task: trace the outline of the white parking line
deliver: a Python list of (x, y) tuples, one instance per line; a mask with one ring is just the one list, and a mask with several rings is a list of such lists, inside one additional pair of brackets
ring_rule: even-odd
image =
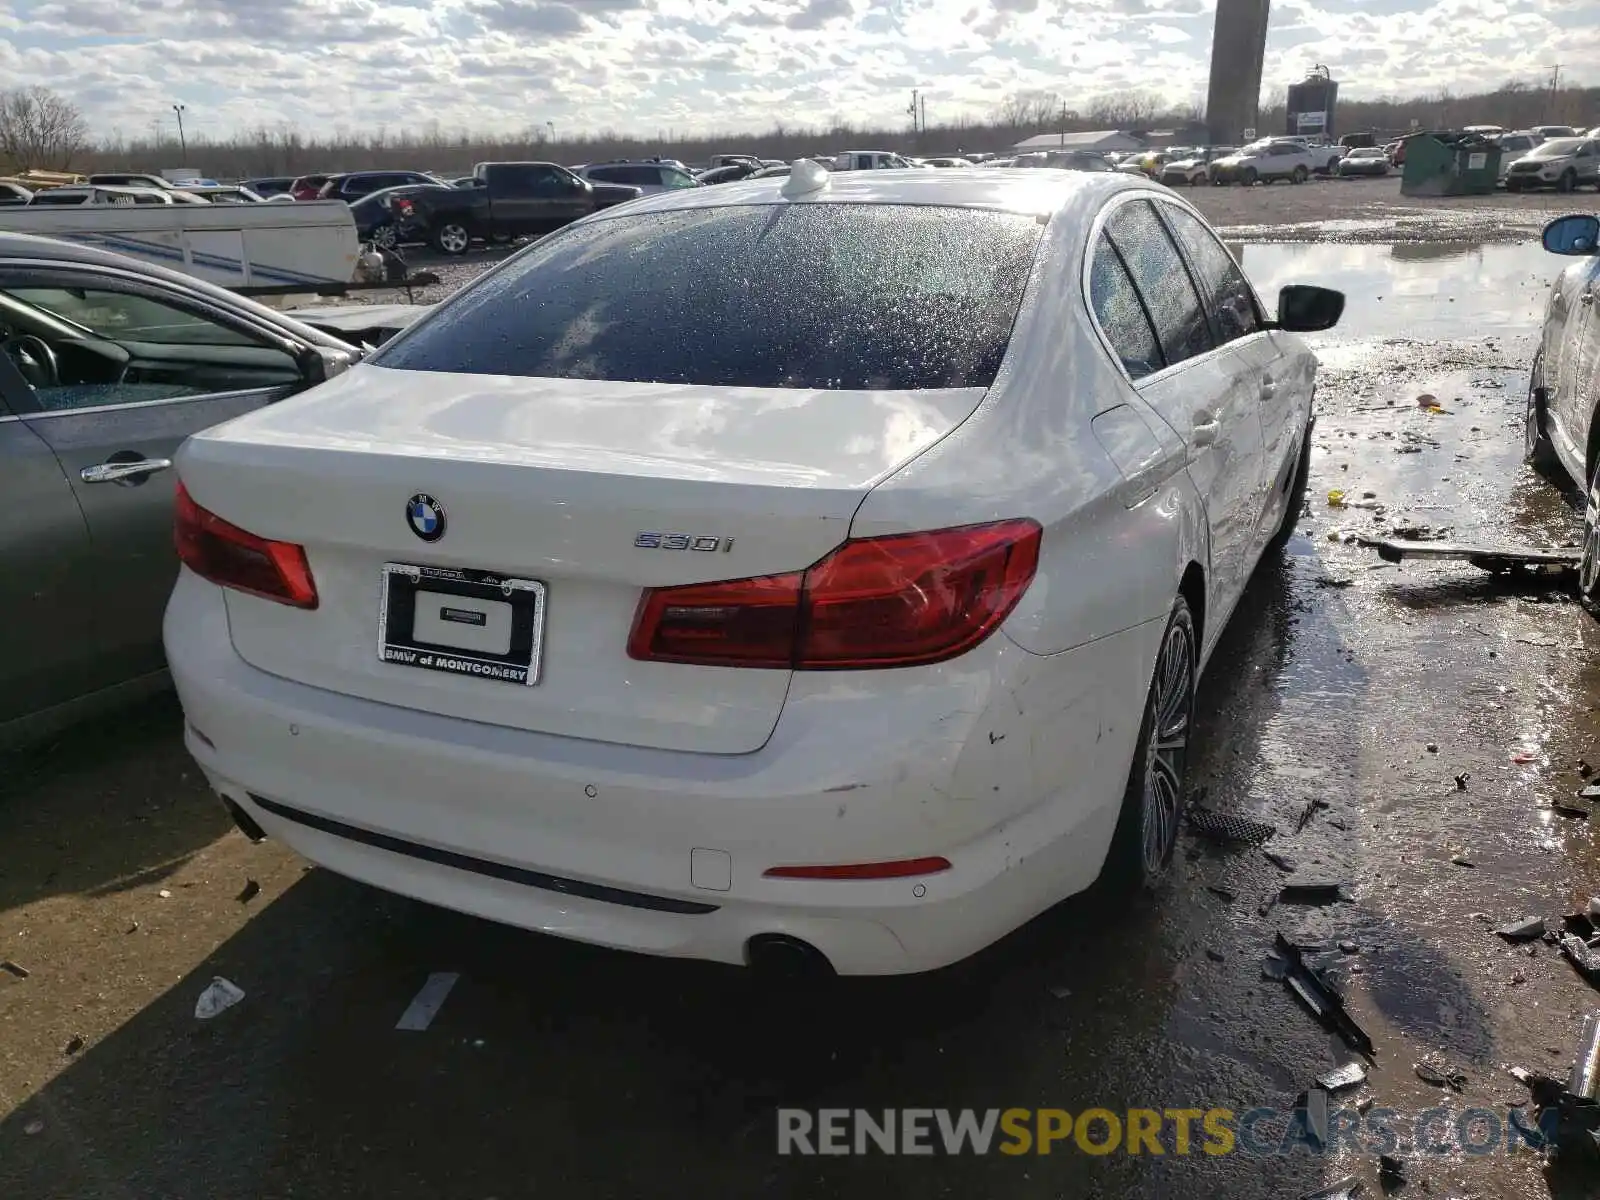
[(429, 1027), (459, 978), (459, 974), (452, 972), (437, 972), (431, 974), (403, 1014), (395, 1027), (397, 1030), (422, 1031)]

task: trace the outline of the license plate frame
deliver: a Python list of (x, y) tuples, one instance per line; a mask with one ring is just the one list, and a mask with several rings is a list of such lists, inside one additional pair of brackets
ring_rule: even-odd
[[(547, 589), (543, 582), (492, 571), (391, 562), (383, 564), (379, 601), (377, 651), (379, 659), (388, 664), (528, 687), (536, 686), (541, 680)], [(416, 599), (420, 591), (509, 603), (512, 609), (510, 650), (504, 655), (421, 641), (415, 637)]]

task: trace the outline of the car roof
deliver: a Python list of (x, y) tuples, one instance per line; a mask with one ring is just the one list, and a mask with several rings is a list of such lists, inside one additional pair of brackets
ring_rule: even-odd
[[(799, 198), (799, 202), (965, 207), (1033, 214), (1049, 214), (1073, 203), (1094, 204), (1120, 190), (1156, 191), (1137, 177), (1067, 171), (1048, 168), (1019, 169), (1013, 168), (987, 169), (974, 167), (942, 170), (903, 169), (831, 173), (822, 187)], [(746, 179), (704, 189), (675, 189), (594, 214), (589, 221), (684, 209), (794, 203), (782, 194), (790, 179)]]

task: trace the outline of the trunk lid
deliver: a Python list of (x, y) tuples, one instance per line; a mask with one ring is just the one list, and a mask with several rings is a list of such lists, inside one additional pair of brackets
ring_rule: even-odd
[[(298, 610), (229, 589), (225, 594), (234, 648), (248, 663), (275, 675), (343, 694), (501, 726), (623, 744), (694, 752), (745, 753), (764, 745), (780, 714), (790, 675), (786, 670), (718, 668), (632, 660), (625, 649), (642, 589), (803, 570), (845, 539), (855, 510), (869, 490), (966, 419), (985, 393), (981, 388), (895, 392), (736, 388), (410, 372), (362, 364), (329, 384), (191, 438), (179, 456), (180, 475), (198, 504), (255, 535), (304, 545), (320, 598), (316, 610)], [(483, 571), (545, 585), (539, 678), (533, 686), (404, 666), (379, 659), (379, 595), (386, 563)], [(420, 493), (444, 510), (444, 532), (435, 542), (419, 538), (408, 519), (408, 500)], [(710, 549), (668, 549), (672, 533), (691, 535)]]

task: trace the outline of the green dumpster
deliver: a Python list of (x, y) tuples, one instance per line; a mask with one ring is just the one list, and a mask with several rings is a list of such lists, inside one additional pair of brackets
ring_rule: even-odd
[(1402, 196), (1453, 196), (1494, 194), (1498, 180), (1501, 151), (1498, 145), (1474, 136), (1455, 138), (1421, 135), (1407, 139), (1401, 186)]

